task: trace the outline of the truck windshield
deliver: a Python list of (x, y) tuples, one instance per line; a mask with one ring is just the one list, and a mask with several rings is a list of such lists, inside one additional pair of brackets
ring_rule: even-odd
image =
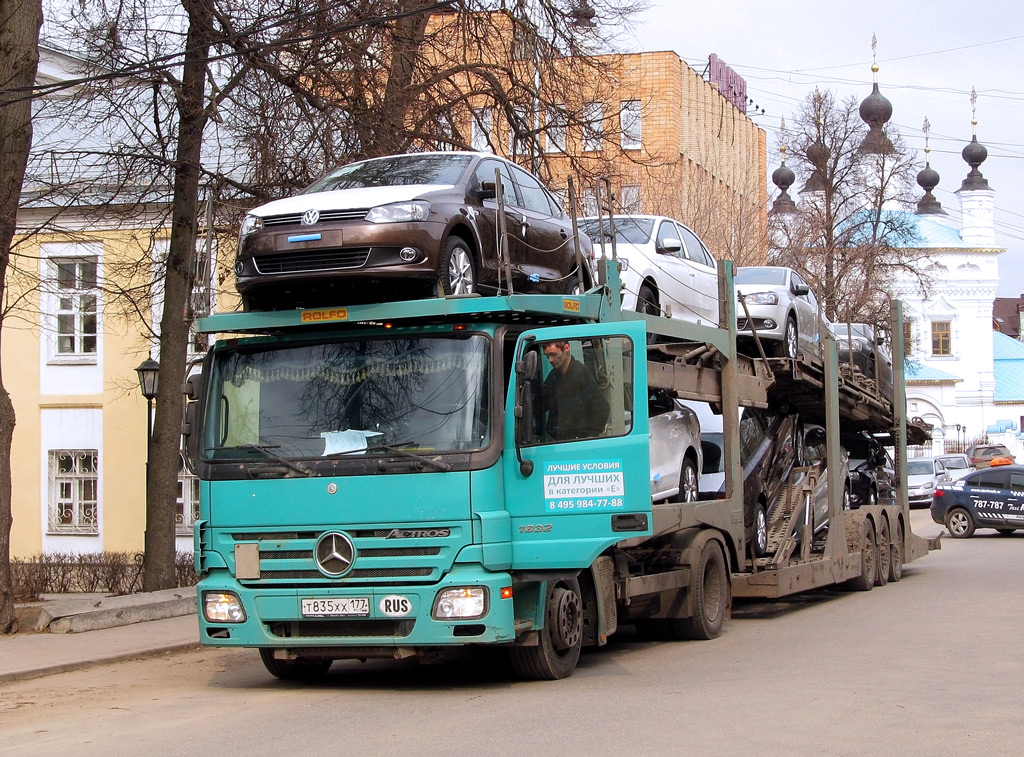
[(448, 335), (383, 338), (292, 345), (265, 345), (217, 350), (213, 359), (202, 456), (206, 461), (273, 458), (308, 459), (348, 456), (393, 455), (395, 449), (414, 452), (466, 451), (485, 447), (489, 440), (489, 340), (477, 334), (458, 337)]

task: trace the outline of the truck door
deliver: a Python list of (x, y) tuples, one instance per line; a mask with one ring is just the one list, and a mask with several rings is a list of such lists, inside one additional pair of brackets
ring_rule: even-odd
[(606, 323), (529, 330), (520, 336), (506, 409), (506, 452), (504, 462), (505, 503), (512, 521), (513, 569), (587, 567), (606, 547), (628, 537), (650, 533), (651, 510), (645, 349), (646, 335), (642, 322)]

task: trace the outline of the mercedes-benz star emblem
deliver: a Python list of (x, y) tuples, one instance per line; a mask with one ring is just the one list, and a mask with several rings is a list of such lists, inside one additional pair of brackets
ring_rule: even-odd
[(319, 211), (316, 209), (309, 209), (302, 215), (301, 222), (302, 225), (313, 225), (317, 223), (319, 218)]
[(314, 559), (319, 569), (324, 575), (334, 578), (343, 576), (351, 569), (355, 558), (355, 547), (350, 537), (343, 532), (326, 532), (319, 537), (314, 548)]

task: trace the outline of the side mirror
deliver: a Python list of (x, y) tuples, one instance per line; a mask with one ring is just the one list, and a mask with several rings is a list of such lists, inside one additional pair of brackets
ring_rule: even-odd
[(660, 252), (674, 253), (679, 252), (682, 248), (681, 240), (667, 236), (659, 247)]
[(204, 382), (202, 373), (195, 373), (188, 376), (182, 388), (185, 400), (185, 404), (181, 429), (183, 453), (186, 464), (191, 472), (195, 472), (195, 466), (199, 451), (199, 435), (195, 433), (198, 409), (200, 404), (199, 400), (202, 395)]
[(810, 290), (808, 286), (804, 285), (794, 285), (792, 289), (793, 293), (797, 296), (805, 296), (809, 294)]
[(525, 353), (522, 360), (516, 362), (515, 367), (516, 374), (520, 381), (527, 381), (535, 379), (539, 374), (538, 352), (531, 350)]
[(497, 194), (495, 181), (484, 181), (480, 183), (480, 188), (477, 193), (479, 200), (496, 199)]
[(533, 442), (533, 427), (535, 412), (533, 390), (532, 384), (539, 374), (539, 359), (537, 350), (528, 350), (515, 365), (516, 381), (516, 393), (514, 410), (515, 424), (514, 435), (516, 455), (523, 477), (529, 477), (534, 469), (534, 461), (522, 458), (521, 445)]

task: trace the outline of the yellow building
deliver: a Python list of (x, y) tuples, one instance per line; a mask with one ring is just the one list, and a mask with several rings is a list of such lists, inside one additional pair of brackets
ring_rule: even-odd
[[(147, 401), (142, 397), (135, 369), (151, 352), (149, 324), (159, 322), (160, 292), (150, 290), (157, 262), (165, 253), (170, 232), (160, 227), (158, 209), (132, 209), (127, 220), (108, 210), (99, 222), (95, 214), (62, 206), (54, 199), (33, 199), (31, 183), (26, 182), (26, 204), (19, 212), (19, 228), (31, 232), (17, 238), (8, 283), (8, 311), (4, 323), (2, 358), (5, 384), (15, 406), (16, 420), (12, 452), (12, 558), (24, 558), (40, 553), (141, 552), (144, 540), (147, 433)], [(194, 477), (182, 475), (178, 504), (178, 549), (191, 549), (191, 526), (196, 516), (198, 487)], [(76, 61), (60, 53), (42, 49), (38, 80), (45, 83), (68, 77)], [(122, 293), (134, 290), (143, 311), (136, 310)], [(37, 143), (53, 136), (36, 127)]]

